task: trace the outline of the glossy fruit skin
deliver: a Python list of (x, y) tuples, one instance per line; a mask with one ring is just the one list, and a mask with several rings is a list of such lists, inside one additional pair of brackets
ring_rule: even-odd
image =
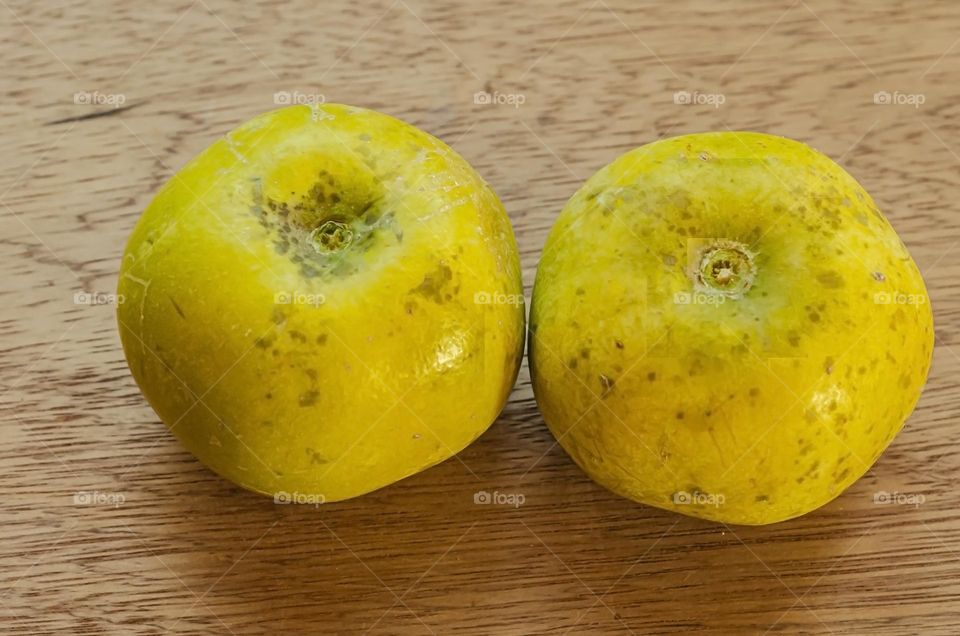
[[(534, 391), (547, 425), (570, 456), (593, 480), (632, 500), (694, 516), (735, 524), (766, 524), (802, 515), (832, 500), (868, 470), (898, 432), (918, 400), (929, 369), (934, 339), (931, 308), (921, 274), (897, 235), (860, 184), (827, 157), (798, 142), (757, 132), (702, 133), (661, 140), (628, 152), (590, 178), (568, 202), (550, 233), (538, 268), (531, 308), (529, 356)], [(711, 246), (727, 242), (742, 246), (755, 266), (753, 283), (743, 294), (729, 296), (703, 284), (696, 271)]]
[[(365, 109), (329, 104), (287, 107), (258, 116), (207, 148), (164, 186), (141, 217), (127, 245), (120, 271), (118, 321), (125, 354), (137, 383), (158, 415), (197, 458), (221, 475), (250, 490), (282, 497), (332, 502), (378, 489), (453, 456), (484, 432), (498, 415), (512, 388), (522, 357), (525, 326), (519, 258), (509, 219), (496, 195), (460, 156), (436, 138), (394, 118)], [(484, 302), (507, 297), (517, 302)]]

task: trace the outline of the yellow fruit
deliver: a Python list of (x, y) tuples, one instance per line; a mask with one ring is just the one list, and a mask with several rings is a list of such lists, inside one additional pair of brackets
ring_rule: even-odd
[(625, 154), (590, 178), (566, 205), (548, 239), (538, 268), (531, 310), (530, 365), (536, 397), (549, 428), (572, 458), (597, 482), (630, 499), (694, 516), (740, 524), (766, 524), (801, 515), (833, 499), (868, 470), (893, 438), (917, 402), (929, 368), (933, 344), (932, 316), (923, 281), (904, 245), (868, 195), (853, 178), (825, 156), (796, 141), (762, 134), (729, 132), (691, 135), (658, 141)]
[(497, 196), (460, 156), (439, 140), (399, 120), (369, 110), (334, 104), (283, 108), (257, 117), (210, 146), (167, 183), (146, 210), (129, 240), (120, 273), (118, 318), (125, 354), (136, 381), (159, 416), (196, 457), (221, 475), (246, 488), (287, 500), (336, 501), (378, 489), (453, 456), (484, 432), (502, 408), (514, 382), (522, 354), (524, 321), (518, 252), (508, 219)]

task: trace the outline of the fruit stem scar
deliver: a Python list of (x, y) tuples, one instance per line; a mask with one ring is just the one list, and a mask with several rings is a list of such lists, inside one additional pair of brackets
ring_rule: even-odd
[(310, 241), (316, 251), (320, 253), (329, 253), (336, 252), (348, 246), (352, 243), (354, 234), (351, 228), (344, 223), (334, 220), (328, 220), (312, 231), (310, 235)]
[(695, 273), (695, 282), (706, 291), (734, 298), (739, 297), (751, 288), (756, 274), (753, 254), (744, 244), (728, 239), (717, 239), (711, 241), (701, 250), (698, 264)]

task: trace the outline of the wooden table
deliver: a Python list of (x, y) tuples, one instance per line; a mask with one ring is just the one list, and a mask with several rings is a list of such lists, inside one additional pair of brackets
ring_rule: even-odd
[[(0, 445), (0, 631), (7, 633), (437, 633), (502, 634), (714, 631), (718, 633), (819, 632), (957, 634), (960, 630), (960, 461), (954, 447), (960, 371), (960, 220), (956, 208), (960, 168), (960, 4), (944, 2), (790, 0), (745, 2), (507, 1), (191, 2), (49, 3), (3, 0), (0, 201), (0, 382), (4, 385)], [(517, 230), (528, 294), (542, 244), (563, 203), (586, 177), (624, 151), (659, 137), (704, 130), (753, 129), (802, 139), (843, 163), (876, 198), (925, 273), (935, 309), (938, 345), (927, 390), (906, 428), (870, 472), (838, 500), (805, 517), (768, 528), (725, 527), (630, 503), (593, 484), (555, 444), (536, 409), (526, 367), (500, 420), (458, 458), (366, 497), (321, 507), (280, 505), (240, 490), (207, 471), (170, 436), (138, 392), (123, 360), (111, 305), (75, 303), (74, 292), (112, 293), (126, 236), (160, 184), (219, 135), (274, 105), (276, 92), (297, 100), (321, 99), (367, 106), (401, 117), (447, 141), (468, 159), (502, 197)], [(524, 494), (521, 508), (473, 504), (479, 490)], [(914, 497), (920, 504), (874, 504), (878, 490)], [(497, 92), (507, 104), (476, 104), (477, 91)], [(882, 90), (892, 103), (874, 103)]]

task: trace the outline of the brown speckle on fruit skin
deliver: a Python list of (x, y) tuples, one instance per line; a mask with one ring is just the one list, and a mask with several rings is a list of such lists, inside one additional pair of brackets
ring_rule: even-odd
[(653, 382), (656, 380), (657, 376), (656, 372), (650, 371), (647, 375), (647, 377), (648, 381)]
[(439, 261), (437, 268), (433, 271), (427, 273), (420, 284), (410, 291), (412, 293), (421, 295), (429, 299), (438, 304), (443, 304), (450, 294), (444, 293), (453, 279), (453, 271), (445, 262)]
[(844, 287), (844, 281), (841, 275), (834, 271), (828, 271), (826, 272), (822, 272), (817, 275), (817, 281), (824, 286), (831, 289), (836, 289)]
[(185, 314), (182, 309), (173, 297), (169, 295), (169, 299), (174, 308), (177, 313), (182, 319), (186, 319)]
[(324, 464), (328, 463), (328, 460), (315, 450), (311, 448), (306, 448), (305, 450), (310, 459), (311, 464)]
[(601, 386), (603, 387), (603, 394), (605, 395), (613, 389), (615, 382), (613, 379), (603, 374), (600, 374), (599, 378)]
[(328, 335), (324, 333), (317, 336), (315, 341), (319, 345), (323, 345), (327, 342), (328, 336)]
[(301, 394), (299, 398), (299, 406), (304, 407), (308, 407), (314, 405), (316, 401), (319, 396), (319, 392), (315, 390), (311, 390)]
[(616, 348), (621, 349), (621, 350), (624, 349), (624, 345), (625, 346), (623, 342), (619, 340), (615, 340), (615, 344)]

